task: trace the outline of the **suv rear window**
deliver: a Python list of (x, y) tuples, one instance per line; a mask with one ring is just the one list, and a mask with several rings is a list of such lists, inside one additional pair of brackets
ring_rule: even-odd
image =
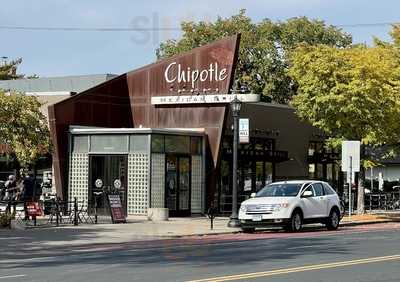
[(332, 189), (334, 188), (331, 188), (328, 184), (324, 183), (323, 185), (325, 193), (325, 195), (329, 195), (336, 194), (336, 192)]

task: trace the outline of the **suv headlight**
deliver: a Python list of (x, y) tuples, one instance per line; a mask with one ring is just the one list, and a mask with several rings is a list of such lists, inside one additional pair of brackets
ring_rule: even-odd
[(241, 205), (240, 207), (240, 211), (245, 212), (247, 211), (247, 207), (245, 205)]
[(287, 208), (289, 207), (289, 203), (280, 203), (282, 204), (277, 204), (274, 209), (274, 211), (278, 211), (282, 208)]

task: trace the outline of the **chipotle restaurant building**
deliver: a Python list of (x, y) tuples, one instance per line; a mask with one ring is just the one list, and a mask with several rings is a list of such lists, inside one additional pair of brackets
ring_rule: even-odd
[[(119, 191), (127, 214), (147, 214), (148, 208), (169, 208), (171, 216), (185, 216), (202, 213), (212, 204), (222, 213), (229, 213), (231, 208), (232, 188), (232, 121), (229, 104), (235, 95), (230, 93), (237, 59), (240, 36), (236, 35), (121, 75), (49, 107), (49, 117), (52, 140), (54, 145), (53, 165), (57, 194), (63, 199), (77, 198), (92, 205), (98, 192)], [(291, 107), (257, 102), (257, 95), (239, 94), (241, 100), (250, 102), (242, 106), (241, 116), (250, 120), (250, 142), (239, 146), (239, 200), (243, 200), (264, 185), (277, 179), (309, 178), (311, 161), (314, 165), (314, 171), (337, 182), (339, 174), (334, 164), (334, 153), (325, 152), (321, 161), (310, 155), (310, 144), (321, 142), (322, 138), (316, 129), (298, 120)]]

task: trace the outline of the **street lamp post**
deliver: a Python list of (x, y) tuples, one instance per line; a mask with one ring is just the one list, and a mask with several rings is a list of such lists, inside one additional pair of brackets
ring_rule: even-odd
[(238, 159), (237, 155), (238, 153), (239, 121), (239, 117), (241, 106), (241, 102), (236, 96), (231, 103), (231, 107), (233, 119), (233, 175), (232, 182), (233, 180), (232, 187), (232, 212), (228, 223), (228, 227), (239, 227), (240, 225), (238, 217), (237, 188), (237, 171)]

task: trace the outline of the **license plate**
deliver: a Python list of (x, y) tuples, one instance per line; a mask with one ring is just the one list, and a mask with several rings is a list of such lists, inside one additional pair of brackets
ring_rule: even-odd
[(262, 220), (262, 216), (260, 215), (253, 215), (252, 220), (253, 221), (261, 221)]

